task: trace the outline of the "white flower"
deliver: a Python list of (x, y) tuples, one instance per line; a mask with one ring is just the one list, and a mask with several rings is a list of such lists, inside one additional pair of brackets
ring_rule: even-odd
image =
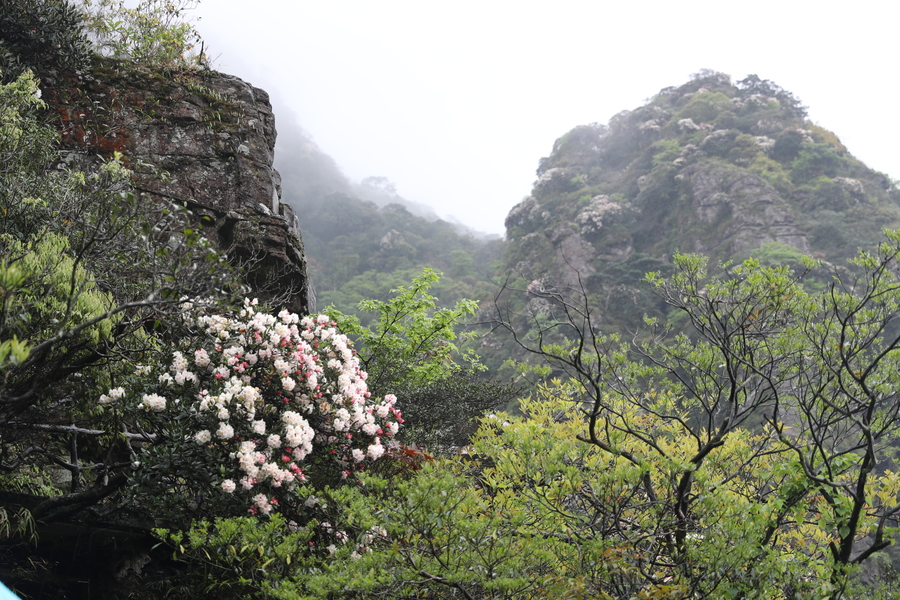
[(125, 390), (121, 387), (117, 387), (119, 388), (109, 389), (108, 395), (104, 394), (100, 396), (99, 403), (104, 404), (109, 404), (113, 403), (117, 400), (121, 399), (125, 394)]
[(216, 434), (220, 439), (230, 439), (234, 437), (234, 428), (225, 422), (221, 422), (217, 431)]
[(201, 348), (195, 351), (195, 365), (201, 368), (208, 366), (210, 362), (209, 356), (206, 350)]
[(229, 494), (234, 492), (236, 488), (235, 482), (229, 479), (222, 481), (221, 486), (224, 491)]
[(380, 443), (368, 446), (367, 455), (374, 460), (382, 456), (384, 452), (384, 448)]
[(144, 394), (142, 398), (141, 404), (145, 409), (157, 412), (164, 410), (166, 406), (166, 399), (163, 397), (156, 394)]
[(362, 450), (358, 449), (353, 449), (352, 452), (353, 458), (355, 462), (361, 462), (365, 459), (365, 454)]
[(173, 353), (173, 362), (171, 363), (170, 370), (175, 373), (186, 370), (188, 366), (188, 363), (181, 352), (177, 351)]
[(267, 439), (267, 445), (272, 448), (281, 448), (281, 439), (279, 435), (275, 434), (270, 434)]
[(253, 405), (256, 401), (260, 399), (261, 395), (259, 391), (255, 387), (245, 386), (241, 391), (239, 395), (245, 404), (245, 406)]
[(373, 526), (372, 528), (371, 526), (371, 531), (376, 535), (382, 537), (387, 537), (387, 533), (386, 529), (380, 526)]
[(257, 420), (252, 422), (251, 428), (253, 432), (260, 435), (264, 433), (266, 429), (266, 425), (265, 421), (261, 420)]
[(209, 430), (201, 430), (194, 435), (194, 439), (196, 443), (201, 444), (205, 444), (211, 441), (211, 434)]
[(263, 514), (269, 514), (272, 509), (267, 497), (263, 494), (258, 494), (253, 497), (253, 502)]
[(275, 335), (280, 339), (289, 337), (290, 333), (290, 328), (283, 324), (281, 323), (275, 325), (274, 330)]
[(193, 383), (197, 383), (197, 378), (195, 374), (189, 371), (178, 371), (174, 378), (175, 382), (179, 385), (183, 385), (187, 382)]

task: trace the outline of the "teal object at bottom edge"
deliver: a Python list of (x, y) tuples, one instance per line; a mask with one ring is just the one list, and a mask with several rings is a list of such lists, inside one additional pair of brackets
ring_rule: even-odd
[(19, 600), (21, 599), (10, 590), (0, 581), (0, 600)]

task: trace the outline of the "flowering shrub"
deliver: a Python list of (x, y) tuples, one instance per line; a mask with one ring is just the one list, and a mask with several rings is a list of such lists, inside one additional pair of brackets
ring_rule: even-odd
[(188, 317), (201, 331), (199, 347), (172, 352), (170, 363), (161, 365), (155, 378), (144, 366), (139, 389), (114, 388), (99, 398), (102, 404), (122, 405), (138, 417), (142, 415), (160, 424), (188, 420), (190, 433), (167, 442), (201, 447), (219, 463), (220, 475), (213, 483), (225, 494), (242, 494), (247, 499), (250, 514), (269, 514), (286, 495), (307, 478), (310, 469), (323, 469), (323, 476), (338, 472), (345, 479), (385, 454), (385, 443), (395, 435), (403, 419), (392, 394), (376, 401), (368, 392), (365, 373), (348, 338), (336, 330), (334, 322), (324, 315), (303, 318), (284, 310), (276, 316), (256, 311), (256, 301), (246, 301), (238, 316), (206, 315), (188, 305)]

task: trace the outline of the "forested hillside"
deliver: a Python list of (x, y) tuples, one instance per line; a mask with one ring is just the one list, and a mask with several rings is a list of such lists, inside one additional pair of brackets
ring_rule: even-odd
[(388, 299), (391, 290), (408, 282), (426, 267), (441, 273), (441, 280), (431, 289), (443, 305), (451, 305), (463, 298), (484, 298), (490, 295), (491, 287), (488, 278), (501, 256), (503, 245), (500, 239), (489, 240), (469, 234), (461, 227), (440, 219), (425, 207), (403, 199), (385, 178), (371, 177), (359, 183), (348, 182), (331, 158), (326, 155), (295, 125), (288, 124), (280, 133), (279, 155), (276, 161), (283, 178), (283, 199), (303, 216), (302, 228), (304, 243), (309, 260), (310, 275), (315, 287), (317, 305), (322, 309), (332, 304), (344, 312), (355, 313), (359, 302), (369, 298)]

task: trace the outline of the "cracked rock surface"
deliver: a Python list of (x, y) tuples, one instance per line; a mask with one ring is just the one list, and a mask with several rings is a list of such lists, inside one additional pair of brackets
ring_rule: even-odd
[(135, 187), (145, 194), (169, 199), (187, 206), (204, 226), (204, 234), (228, 254), (233, 261), (253, 265), (249, 283), (261, 299), (286, 295), (285, 307), (302, 315), (315, 310), (315, 301), (309, 284), (298, 219), (290, 207), (281, 203), (281, 179), (273, 164), (276, 134), (275, 121), (268, 93), (236, 77), (215, 72), (192, 74), (165, 73), (104, 59), (88, 73), (55, 75), (44, 79), (45, 100), (60, 114), (63, 149), (97, 161), (120, 151), (127, 166), (135, 172)]

